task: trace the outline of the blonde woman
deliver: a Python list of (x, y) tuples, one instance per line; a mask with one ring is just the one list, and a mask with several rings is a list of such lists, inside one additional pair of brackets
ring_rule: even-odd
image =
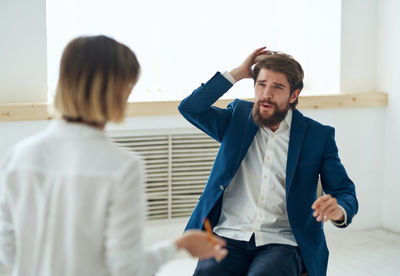
[(144, 249), (142, 238), (144, 215), (142, 164), (140, 158), (117, 148), (107, 140), (103, 130), (108, 121), (119, 122), (123, 119), (128, 97), (139, 76), (140, 66), (133, 52), (127, 47), (110, 38), (103, 36), (74, 38), (65, 48), (61, 62), (59, 80), (55, 100), (55, 109), (62, 115), (62, 120), (56, 120), (44, 131), (17, 144), (6, 156), (0, 168), (0, 262), (12, 269), (12, 275), (75, 275), (97, 275), (153, 275), (161, 265), (172, 258), (177, 250), (183, 248), (193, 255), (202, 258), (222, 258), (226, 255), (225, 242), (214, 236), (217, 246), (212, 246), (206, 233), (199, 231), (188, 232), (174, 241), (166, 241)]

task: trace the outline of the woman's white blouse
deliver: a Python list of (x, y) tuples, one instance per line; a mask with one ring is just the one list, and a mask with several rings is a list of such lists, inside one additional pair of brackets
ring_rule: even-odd
[(108, 140), (103, 131), (82, 124), (54, 121), (48, 129), (18, 144), (7, 154), (0, 167), (0, 262), (12, 268), (12, 275), (70, 276), (109, 275), (153, 275), (163, 263), (171, 259), (175, 253), (177, 247), (169, 240), (144, 249), (142, 236), (144, 221), (143, 171), (141, 159), (137, 156), (119, 149)]

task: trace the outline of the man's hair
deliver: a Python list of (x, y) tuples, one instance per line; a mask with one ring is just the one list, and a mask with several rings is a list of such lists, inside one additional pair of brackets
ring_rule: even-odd
[[(266, 69), (282, 73), (286, 75), (290, 86), (290, 96), (297, 88), (301, 91), (303, 87), (303, 83), (304, 73), (302, 68), (300, 64), (291, 56), (287, 54), (280, 52), (271, 51), (268, 55), (264, 55), (260, 57), (253, 69), (253, 79), (255, 84), (259, 73), (261, 69)], [(298, 102), (297, 98), (296, 101), (291, 104), (291, 108), (295, 109)]]
[(60, 66), (59, 78), (57, 86), (54, 104), (56, 110), (61, 114), (64, 119), (98, 125), (111, 121), (118, 122), (123, 120), (125, 114), (126, 104), (129, 95), (140, 74), (140, 65), (134, 53), (126, 46), (109, 37), (103, 36), (86, 36), (74, 39), (67, 45), (63, 53)]

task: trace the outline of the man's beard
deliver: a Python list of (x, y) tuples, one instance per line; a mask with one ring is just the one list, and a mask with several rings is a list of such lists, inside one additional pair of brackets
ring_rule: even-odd
[[(272, 102), (269, 100), (257, 100), (254, 105), (252, 113), (254, 122), (259, 126), (264, 126), (269, 128), (277, 126), (286, 116), (290, 107), (290, 101), (288, 101), (287, 106), (281, 109), (280, 109), (276, 103)], [(273, 106), (274, 111), (271, 115), (267, 117), (263, 117), (260, 112), (260, 106), (262, 103), (266, 103), (272, 106)]]

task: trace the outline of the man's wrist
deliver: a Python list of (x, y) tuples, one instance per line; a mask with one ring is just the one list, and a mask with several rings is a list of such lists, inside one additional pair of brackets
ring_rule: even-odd
[(236, 82), (237, 82), (235, 78), (229, 73), (231, 72), (226, 71), (223, 73), (222, 74), (226, 79), (232, 83), (233, 86)]
[(347, 224), (347, 213), (345, 209), (341, 206), (339, 205), (338, 207), (342, 210), (343, 214), (343, 219), (341, 220), (331, 220), (332, 223), (336, 226), (343, 226)]
[(245, 76), (240, 68), (235, 68), (229, 72), (231, 76), (235, 79), (235, 82), (239, 81), (244, 78), (245, 78)]

